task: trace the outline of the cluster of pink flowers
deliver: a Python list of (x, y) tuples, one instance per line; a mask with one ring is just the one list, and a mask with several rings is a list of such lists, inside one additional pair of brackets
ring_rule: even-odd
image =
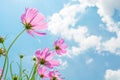
[[(64, 39), (59, 39), (55, 41), (53, 45), (53, 49), (48, 48), (44, 48), (43, 50), (38, 49), (37, 51), (36, 49), (35, 56), (35, 67), (33, 73), (32, 71), (33, 75), (31, 76), (29, 76), (28, 80), (34, 80), (34, 77), (35, 73), (39, 73), (38, 74), (42, 80), (46, 79), (53, 80), (63, 80), (63, 78), (61, 78), (61, 76), (58, 71), (54, 70), (54, 68), (60, 66), (60, 61), (54, 58), (57, 55), (62, 55), (66, 53), (67, 52), (66, 50), (67, 46), (64, 41)], [(42, 36), (46, 34), (46, 33), (40, 31), (45, 29), (49, 26), (48, 25), (43, 14), (39, 13), (37, 9), (33, 8), (26, 8), (24, 13), (22, 14), (21, 19), (22, 23), (24, 26), (24, 30), (18, 34), (18, 36), (16, 37), (8, 48), (7, 50), (4, 44), (4, 38), (0, 37), (0, 42), (3, 46), (3, 48), (0, 48), (0, 55), (4, 55), (5, 59), (4, 65), (3, 67), (3, 71), (0, 67), (0, 80), (1, 80), (2, 78), (4, 79), (6, 80), (6, 76), (5, 74), (5, 78), (4, 78), (3, 77), (4, 73), (4, 69), (7, 73), (7, 69), (4, 68), (7, 66), (4, 66), (7, 64), (8, 67), (9, 63), (6, 62), (8, 58), (7, 56), (8, 56), (9, 51), (14, 43), (21, 34), (25, 31), (29, 34), (34, 37), (35, 35), (40, 36)], [(20, 75), (18, 76), (19, 75), (12, 76), (12, 72), (11, 71), (11, 76), (12, 80), (17, 80), (19, 76), (19, 79), (21, 80), (22, 78), (22, 73), (21, 66), (22, 66), (20, 63)], [(23, 57), (23, 55), (20, 55), (20, 59), (24, 58)]]
[[(51, 80), (62, 80), (64, 79), (60, 78), (60, 76), (58, 72), (59, 71), (54, 71), (52, 70), (51, 72), (50, 68), (51, 69), (60, 65), (60, 61), (58, 60), (54, 60), (53, 57), (55, 56), (55, 52), (54, 51), (50, 51), (49, 48), (46, 48), (42, 51), (38, 50), (35, 52), (36, 60), (37, 58), (37, 63), (39, 67), (38, 68), (38, 72), (39, 76), (43, 79), (45, 78), (49, 78)], [(67, 45), (65, 44), (63, 39), (62, 39), (55, 41), (54, 45), (54, 49), (57, 53), (58, 54), (60, 55), (65, 54), (66, 50), (65, 50), (67, 47)], [(50, 71), (48, 73), (48, 69), (46, 68), (49, 68)], [(57, 49), (55, 48), (58, 47)]]
[[(38, 68), (38, 73), (39, 75), (42, 79), (46, 78), (50, 78), (50, 80), (62, 80), (64, 79), (60, 78), (60, 76), (58, 72), (59, 71), (49, 71), (48, 73), (48, 68), (51, 69), (55, 67), (60, 65), (60, 61), (58, 60), (54, 60), (53, 57), (55, 56), (55, 52), (54, 51), (50, 51), (49, 48), (45, 48), (44, 50), (37, 50), (35, 53), (36, 60), (36, 64)], [(22, 22), (24, 25), (27, 31), (30, 35), (34, 36), (34, 34), (39, 35), (37, 36), (45, 35), (45, 33), (37, 32), (37, 30), (41, 30), (47, 28), (47, 22), (45, 22), (45, 18), (43, 14), (42, 16), (41, 12), (40, 14), (37, 9), (33, 8), (27, 9), (29, 8), (27, 8), (21, 17)], [(64, 39), (60, 39), (60, 40), (55, 41), (54, 45), (54, 49), (58, 55), (61, 55), (66, 53), (66, 51), (67, 45), (64, 43)]]
[[(50, 80), (62, 80), (62, 79), (57, 71), (51, 71), (49, 73), (47, 68), (51, 69), (55, 67), (60, 65), (60, 61), (58, 60), (54, 60), (53, 57), (55, 56), (55, 52), (54, 51), (50, 51), (49, 48), (45, 48), (44, 50), (38, 50), (35, 52), (35, 56), (37, 60), (36, 63), (38, 67), (38, 73), (42, 79), (46, 78), (50, 78)], [(28, 33), (33, 36), (33, 34), (35, 34), (39, 36), (46, 34), (44, 33), (37, 32), (37, 30), (41, 30), (46, 28), (47, 27), (47, 23), (45, 21), (44, 15), (43, 15), (40, 13), (39, 13), (37, 9), (33, 8), (28, 9), (28, 7), (25, 11), (25, 12), (21, 17), (22, 22), (24, 25)], [(64, 42), (64, 39), (59, 39), (61, 40), (56, 40), (54, 44), (54, 49), (58, 55), (61, 55), (66, 53), (66, 50), (67, 46)]]

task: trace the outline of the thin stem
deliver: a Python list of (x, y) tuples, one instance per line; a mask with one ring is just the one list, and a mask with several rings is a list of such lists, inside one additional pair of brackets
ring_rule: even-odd
[[(8, 48), (7, 50), (5, 59), (3, 69), (2, 74), (3, 76), (4, 72), (5, 68), (8, 55), (9, 52), (11, 48), (15, 42), (25, 30), (25, 29), (21, 31), (12, 42)], [(8, 68), (6, 71), (6, 73), (8, 72)], [(6, 78), (6, 77), (7, 73), (6, 75), (5, 73), (5, 80)], [(1, 79), (0, 78), (0, 80), (1, 80)]]
[(30, 80), (36, 80), (34, 79), (35, 77), (36, 72), (38, 65), (39, 64), (35, 64), (34, 70), (32, 76)]
[(7, 51), (8, 54), (9, 52), (9, 51), (15, 42), (26, 29), (25, 29), (21, 31), (12, 42), (9, 47)]
[(30, 73), (29, 78), (30, 80), (30, 76), (31, 76), (33, 71), (36, 64), (35, 62), (32, 68)]
[(19, 80), (23, 79), (22, 78), (22, 59), (20, 57), (20, 69)]

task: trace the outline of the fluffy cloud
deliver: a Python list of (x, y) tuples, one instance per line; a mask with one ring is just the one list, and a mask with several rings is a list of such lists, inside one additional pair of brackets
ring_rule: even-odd
[(102, 0), (98, 0), (96, 4), (96, 6), (98, 9), (98, 14), (100, 15), (101, 19), (106, 25), (106, 29), (111, 32), (115, 32), (117, 36), (117, 37), (112, 36), (114, 37), (112, 37), (108, 40), (101, 43), (101, 51), (108, 51), (115, 54), (120, 55), (120, 46), (119, 43), (120, 45), (119, 39), (120, 41), (120, 30), (119, 25), (120, 27), (120, 21), (115, 21), (117, 22), (114, 21), (113, 16), (115, 12), (116, 9), (119, 13), (120, 15), (120, 5), (119, 7), (120, 0), (116, 0), (116, 2), (113, 1), (115, 0), (104, 0), (106, 1)]
[(106, 70), (105, 76), (105, 80), (120, 80), (120, 70)]
[(115, 10), (116, 10), (120, 11), (120, 5), (119, 7), (120, 0), (116, 0), (116, 2), (113, 1), (115, 0), (98, 0), (96, 4), (96, 6), (98, 9), (98, 13), (101, 17), (101, 20), (106, 24), (107, 28), (108, 31), (113, 32), (118, 32), (119, 30), (118, 26), (120, 26), (120, 22), (115, 22), (113, 18), (112, 18), (114, 14)]
[(118, 34), (117, 32), (117, 37), (113, 37), (109, 40), (107, 40), (107, 41), (102, 43), (102, 47), (103, 46), (101, 50), (106, 51), (110, 51), (108, 52), (114, 53), (118, 55), (120, 55), (120, 31)]

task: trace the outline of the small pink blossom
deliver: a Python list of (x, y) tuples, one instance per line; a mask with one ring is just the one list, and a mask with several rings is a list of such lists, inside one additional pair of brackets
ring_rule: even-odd
[(49, 75), (50, 80), (62, 80), (64, 79), (59, 77), (61, 76), (58, 71), (51, 71), (50, 70)]
[(60, 55), (64, 54), (68, 51), (66, 51), (67, 46), (64, 42), (64, 39), (59, 39), (61, 40), (56, 40), (54, 43), (54, 47), (56, 51), (57, 54)]
[(42, 79), (47, 78), (48, 78), (47, 68), (43, 67), (39, 67), (38, 69), (38, 73), (39, 75)]
[(53, 68), (55, 66), (59, 66), (60, 62), (59, 60), (53, 60), (54, 54), (53, 52), (50, 52), (48, 48), (46, 48), (42, 51), (38, 50), (35, 52), (35, 55), (37, 59), (38, 64), (45, 66), (49, 68)]
[(34, 36), (34, 34), (39, 36), (44, 35), (46, 34), (44, 33), (38, 32), (38, 30), (42, 30), (47, 28), (47, 22), (45, 22), (45, 18), (43, 14), (39, 13), (37, 9), (33, 8), (26, 8), (24, 13), (22, 14), (21, 18), (22, 22), (24, 25), (26, 29), (27, 33), (33, 36)]

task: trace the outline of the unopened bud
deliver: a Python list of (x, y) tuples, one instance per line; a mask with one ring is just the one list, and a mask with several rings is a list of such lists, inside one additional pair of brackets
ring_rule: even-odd
[(14, 75), (12, 80), (18, 80), (18, 76), (15, 75), (15, 77)]
[(4, 43), (4, 38), (0, 36), (0, 43)]
[(20, 57), (21, 59), (25, 56), (21, 54), (19, 57)]
[(36, 57), (33, 57), (33, 61), (36, 61)]
[(5, 56), (6, 54), (6, 50), (4, 48), (0, 48), (0, 55), (1, 55)]

